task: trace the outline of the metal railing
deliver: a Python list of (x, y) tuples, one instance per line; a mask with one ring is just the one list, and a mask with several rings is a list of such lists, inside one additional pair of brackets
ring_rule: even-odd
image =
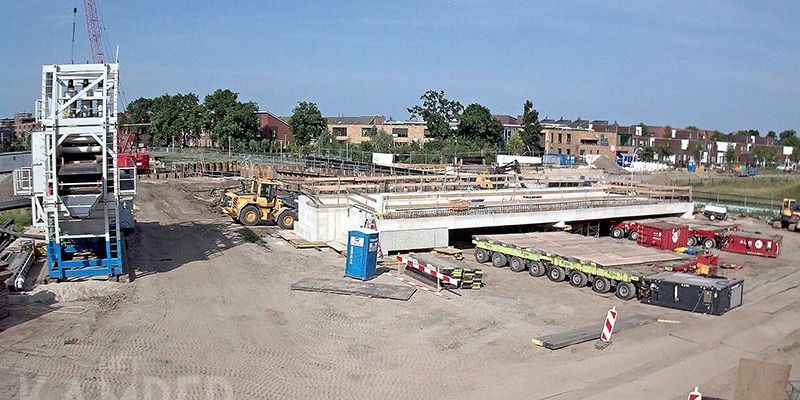
[(693, 196), (694, 200), (701, 203), (712, 203), (725, 206), (734, 207), (738, 207), (744, 209), (762, 210), (766, 212), (779, 212), (782, 204), (782, 200), (769, 198), (712, 192), (708, 192), (693, 190)]
[(515, 213), (541, 212), (596, 208), (624, 207), (638, 205), (659, 204), (669, 201), (645, 198), (633, 199), (623, 199), (615, 198), (611, 199), (582, 200), (573, 202), (565, 201), (549, 203), (539, 203), (508, 205), (489, 205), (469, 208), (462, 211), (456, 211), (444, 204), (439, 208), (411, 210), (398, 210), (381, 213), (381, 217), (387, 219), (397, 219), (414, 218), (437, 217), (457, 215), (485, 215)]

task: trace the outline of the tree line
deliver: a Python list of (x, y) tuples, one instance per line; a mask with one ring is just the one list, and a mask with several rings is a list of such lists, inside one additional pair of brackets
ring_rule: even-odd
[[(504, 139), (504, 126), (492, 114), (489, 108), (477, 103), (470, 104), (464, 107), (459, 101), (448, 99), (443, 91), (430, 90), (420, 96), (420, 103), (407, 109), (412, 119), (421, 119), (426, 123), (428, 142), (424, 143), (425, 152), (446, 155), (474, 153), (495, 153), (505, 150), (517, 155), (539, 155), (543, 153), (542, 127), (539, 121), (539, 115), (530, 99), (524, 103), (520, 130), (511, 136), (507, 142)], [(304, 101), (297, 104), (288, 122), (293, 133), (296, 144), (300, 146), (315, 146), (338, 150), (351, 145), (342, 143), (329, 134), (326, 122), (316, 104)], [(395, 144), (392, 135), (375, 126), (369, 140), (352, 147), (357, 151), (392, 152), (398, 154), (412, 154), (421, 152), (423, 144), (417, 143)]]
[(207, 133), (214, 146), (225, 146), (234, 141), (246, 143), (256, 138), (260, 128), (259, 120), (255, 113), (259, 110), (255, 102), (240, 102), (237, 93), (227, 89), (217, 89), (201, 101), (195, 93), (169, 95), (165, 94), (154, 98), (139, 98), (127, 105), (126, 111), (121, 117), (121, 124), (148, 124), (146, 131), (151, 137), (151, 143), (158, 145), (187, 146), (199, 139), (202, 133)]
[[(419, 103), (407, 109), (412, 119), (422, 119), (426, 125), (426, 143), (396, 143), (391, 134), (376, 126), (368, 139), (359, 144), (344, 143), (331, 135), (325, 119), (315, 103), (306, 101), (299, 102), (287, 122), (294, 136), (291, 151), (306, 153), (325, 148), (334, 151), (388, 152), (410, 155), (424, 153), (448, 156), (472, 153), (489, 155), (504, 152), (513, 154), (538, 156), (544, 153), (544, 140), (538, 112), (530, 100), (525, 101), (522, 107), (521, 128), (504, 141), (504, 126), (492, 114), (490, 109), (478, 103), (463, 106), (461, 102), (447, 98), (444, 91), (429, 90), (420, 97)], [(237, 93), (227, 89), (218, 89), (201, 100), (196, 94), (166, 94), (153, 98), (140, 98), (130, 103), (121, 118), (121, 124), (149, 124), (146, 129), (154, 145), (187, 146), (194, 143), (204, 132), (208, 135), (212, 146), (221, 147), (233, 146), (238, 149), (254, 151), (265, 151), (270, 147), (266, 140), (258, 140), (260, 126), (256, 112), (258, 108), (254, 102), (241, 102)], [(777, 133), (771, 130), (767, 135), (795, 148), (791, 160), (800, 163), (800, 140), (792, 129)], [(644, 146), (638, 154), (644, 161), (665, 160), (674, 155), (674, 150), (664, 146), (654, 147)], [(777, 148), (755, 147), (752, 153), (754, 161), (764, 165), (775, 164), (779, 156)], [(758, 130), (749, 129), (726, 134), (715, 130), (709, 139), (715, 141), (735, 141), (735, 136), (761, 135)], [(690, 156), (699, 162), (705, 150), (706, 140), (698, 140), (689, 149)], [(727, 163), (738, 162), (737, 150), (731, 145), (724, 157)], [(640, 123), (643, 136), (654, 136), (644, 123)], [(688, 125), (687, 129), (699, 131), (696, 127)]]

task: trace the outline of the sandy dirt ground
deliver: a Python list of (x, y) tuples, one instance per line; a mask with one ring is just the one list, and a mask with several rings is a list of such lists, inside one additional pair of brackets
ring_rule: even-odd
[[(249, 229), (234, 225), (168, 181), (142, 181), (136, 202), (138, 226), (127, 242), (129, 265), (134, 269), (132, 282), (88, 281), (39, 285), (35, 291), (12, 296), (12, 316), (0, 321), (0, 398), (41, 399), (81, 398), (292, 399), (406, 399), (427, 398), (528, 399), (606, 399), (617, 398), (682, 399), (696, 385), (708, 396), (731, 398), (738, 360), (743, 357), (792, 363), (792, 380), (800, 380), (800, 236), (785, 232), (783, 255), (775, 260), (722, 253), (722, 261), (745, 265), (744, 269), (725, 273), (746, 277), (745, 305), (722, 316), (706, 316), (629, 302), (518, 273), (484, 265), (486, 287), (441, 298), (419, 290), (408, 302), (293, 291), (288, 286), (303, 277), (341, 278), (345, 259), (330, 250), (294, 249), (284, 241), (263, 235), (272, 227)], [(594, 322), (599, 327), (609, 307), (617, 306), (621, 318), (638, 313), (681, 323), (654, 323), (618, 333), (612, 345), (601, 351), (586, 343), (553, 352), (530, 344), (532, 337)], [(771, 229), (755, 220), (741, 220), (744, 226), (765, 231)], [(374, 279), (377, 283), (400, 284), (386, 275)]]

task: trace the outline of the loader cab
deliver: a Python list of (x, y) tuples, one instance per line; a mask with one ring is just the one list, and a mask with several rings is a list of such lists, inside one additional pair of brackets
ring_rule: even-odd
[(272, 182), (266, 181), (253, 180), (251, 187), (251, 193), (256, 194), (255, 199), (259, 206), (266, 207), (270, 207), (274, 206), (276, 195), (276, 190), (275, 186)]
[(800, 212), (800, 205), (797, 200), (785, 198), (784, 200), (783, 198), (782, 213), (787, 216), (791, 216), (794, 213)]

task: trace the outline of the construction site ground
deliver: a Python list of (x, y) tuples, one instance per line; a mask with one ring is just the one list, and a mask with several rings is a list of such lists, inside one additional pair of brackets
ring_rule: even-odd
[[(345, 258), (329, 249), (295, 249), (283, 240), (266, 235), (273, 227), (244, 228), (215, 213), (198, 192), (216, 195), (210, 188), (232, 184), (198, 179), (179, 181), (141, 181), (136, 199), (138, 227), (128, 242), (128, 263), (134, 270), (131, 282), (88, 281), (39, 285), (34, 291), (12, 296), (11, 317), (0, 320), (0, 398), (102, 398), (104, 389), (109, 398), (205, 398), (402, 399), (410, 398), (551, 399), (600, 399), (621, 398), (682, 399), (697, 385), (706, 396), (730, 398), (740, 357), (792, 363), (792, 381), (800, 378), (800, 235), (784, 232), (783, 253), (777, 260), (723, 253), (721, 261), (743, 265), (743, 269), (724, 273), (746, 278), (744, 305), (721, 316), (707, 316), (620, 300), (524, 274), (483, 265), (485, 288), (448, 293), (442, 298), (420, 290), (407, 302), (289, 290), (291, 284), (305, 277), (342, 278)], [(609, 307), (617, 306), (620, 320), (638, 313), (673, 322), (657, 322), (618, 333), (606, 350), (596, 350), (591, 341), (553, 352), (531, 344), (531, 337), (595, 323), (599, 330)], [(771, 231), (763, 222), (747, 219), (738, 221), (744, 229)], [(373, 280), (378, 283), (403, 284), (385, 274)], [(477, 267), (470, 254), (465, 254), (466, 263)]]

